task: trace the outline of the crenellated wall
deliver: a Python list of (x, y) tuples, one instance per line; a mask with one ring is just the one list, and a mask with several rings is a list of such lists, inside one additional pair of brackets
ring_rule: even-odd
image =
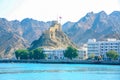
[(61, 25), (57, 23), (53, 25), (49, 28), (50, 36), (50, 38), (55, 39), (55, 34), (57, 31), (61, 31), (62, 29), (61, 30)]

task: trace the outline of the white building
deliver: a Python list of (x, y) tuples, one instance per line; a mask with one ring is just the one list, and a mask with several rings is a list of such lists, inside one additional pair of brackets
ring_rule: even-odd
[(78, 55), (79, 53), (78, 58), (79, 59), (80, 59), (84, 60), (88, 58), (87, 49), (87, 44), (85, 44), (81, 47), (80, 48), (78, 51)]
[[(54, 59), (52, 60), (57, 59), (63, 59), (61, 60), (66, 59), (68, 59), (64, 57), (64, 53), (65, 49), (44, 49), (44, 52), (47, 56), (46, 60), (47, 59)], [(83, 49), (79, 49), (78, 52), (78, 57), (74, 59), (76, 60), (80, 59), (78, 60), (87, 59), (87, 48), (81, 48)]]
[(109, 50), (113, 50), (120, 54), (120, 40), (112, 39), (108, 39), (105, 41), (96, 41), (96, 39), (89, 39), (88, 42), (88, 55), (92, 54), (96, 54), (94, 55), (99, 56), (100, 55), (106, 57), (106, 52), (111, 51)]
[(47, 59), (64, 59), (64, 54), (63, 54), (65, 50), (63, 49), (44, 49), (44, 53), (47, 55)]
[(98, 56), (100, 55), (100, 42), (96, 42), (96, 39), (89, 39), (88, 42), (88, 55), (92, 54), (96, 54), (94, 55)]

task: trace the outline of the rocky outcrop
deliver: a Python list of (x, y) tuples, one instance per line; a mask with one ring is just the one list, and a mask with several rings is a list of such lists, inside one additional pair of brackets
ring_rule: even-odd
[(52, 23), (54, 24), (48, 29), (50, 30), (47, 30), (42, 34), (38, 40), (33, 41), (33, 43), (31, 45), (30, 49), (33, 49), (41, 47), (41, 48), (52, 49), (64, 49), (68, 47), (69, 46), (77, 47), (70, 41), (70, 39), (62, 32), (61, 27), (62, 26), (58, 23), (54, 23), (56, 24)]

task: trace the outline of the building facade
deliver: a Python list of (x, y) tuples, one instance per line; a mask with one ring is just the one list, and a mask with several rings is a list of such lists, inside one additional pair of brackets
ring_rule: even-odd
[[(67, 59), (68, 58), (64, 57), (64, 53), (65, 49), (44, 49), (44, 53), (47, 55), (46, 59), (59, 60)], [(87, 52), (86, 48), (84, 49), (78, 49), (78, 57), (73, 60), (80, 60), (87, 59)]]
[(64, 55), (63, 52), (64, 54), (64, 49), (44, 49), (44, 53), (47, 55), (46, 59), (53, 59), (51, 60), (58, 59), (64, 59)]
[(87, 49), (87, 44), (85, 44), (79, 48), (78, 53), (79, 54), (78, 57), (79, 59), (84, 60), (88, 58), (88, 56), (87, 52), (88, 54)]
[(96, 39), (89, 39), (88, 42), (88, 55), (93, 54), (95, 54), (95, 56), (102, 56), (106, 57), (106, 53), (111, 50), (113, 50), (120, 54), (120, 40), (112, 39), (108, 39), (105, 41), (96, 41)]

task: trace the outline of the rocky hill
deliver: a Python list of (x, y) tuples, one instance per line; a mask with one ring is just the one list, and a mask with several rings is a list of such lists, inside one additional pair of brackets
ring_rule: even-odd
[(0, 57), (3, 58), (12, 58), (15, 50), (24, 48), (28, 47), (28, 42), (22, 38), (22, 37), (18, 35), (14, 32), (13, 31), (14, 28), (10, 27), (11, 25), (6, 19), (2, 18), (0, 20)]
[(34, 41), (31, 45), (30, 49), (34, 49), (39, 47), (47, 49), (64, 49), (68, 47), (68, 46), (72, 46), (76, 47), (70, 40), (62, 31), (61, 29), (61, 25), (59, 23), (55, 22), (53, 22), (53, 25), (41, 35), (39, 39)]
[(41, 34), (50, 27), (52, 21), (50, 22), (51, 21), (47, 22), (39, 21), (27, 18), (25, 19), (20, 22), (23, 34), (22, 35), (23, 38), (29, 41), (29, 43), (31, 43), (35, 40), (38, 39)]
[(23, 49), (29, 47), (29, 46), (33, 40), (34, 41), (36, 39), (40, 38), (39, 37), (43, 32), (43, 31), (48, 29), (51, 24), (51, 22), (44, 22), (31, 19), (27, 18), (21, 21), (21, 22), (17, 20), (11, 21), (9, 21), (4, 18), (0, 18), (0, 57), (5, 58), (11, 58), (15, 55), (13, 55), (15, 50), (19, 49)]
[(35, 40), (39, 38), (39, 37), (43, 32), (43, 31), (48, 29), (51, 24), (51, 21), (47, 22), (39, 21), (29, 18), (26, 18), (21, 21), (21, 22), (16, 20), (12, 21), (10, 21), (11, 25), (11, 28), (14, 28), (11, 30), (15, 31), (30, 43)]
[(92, 38), (96, 38), (98, 40), (103, 40), (107, 38), (115, 38), (120, 39), (120, 13), (119, 11), (115, 11), (108, 15), (109, 14), (107, 14), (103, 11), (102, 11), (98, 13), (94, 13), (92, 12), (88, 13), (82, 18), (78, 21), (73, 23), (72, 22), (68, 22), (63, 25), (63, 30), (72, 40), (73, 41), (77, 44), (80, 45), (87, 42), (88, 40), (88, 39)]

